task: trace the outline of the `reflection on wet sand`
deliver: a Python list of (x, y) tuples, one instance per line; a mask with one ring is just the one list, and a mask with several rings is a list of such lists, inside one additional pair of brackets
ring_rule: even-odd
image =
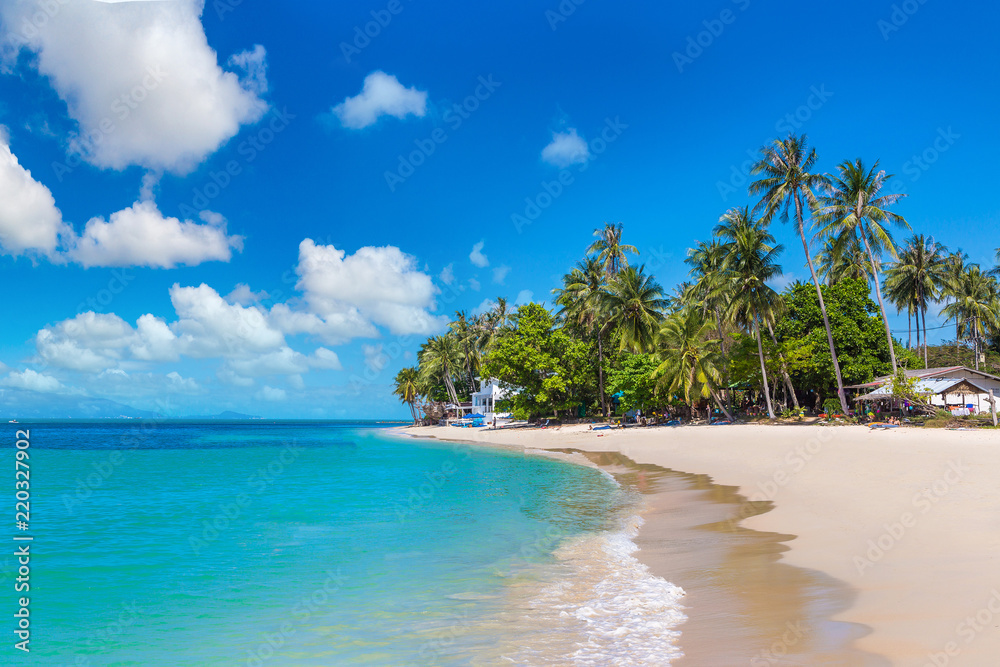
[(784, 544), (796, 536), (750, 530), (739, 526), (740, 519), (771, 510), (770, 502), (752, 503), (734, 487), (714, 484), (708, 476), (684, 473), (650, 465), (640, 465), (617, 452), (579, 452), (627, 485), (643, 493), (648, 505), (643, 515), (646, 522), (635, 541), (641, 550), (635, 555), (655, 573), (687, 591), (684, 602), (688, 619), (681, 627), (680, 645), (686, 656), (672, 664), (705, 666), (836, 665), (881, 666), (890, 664), (885, 658), (851, 648), (854, 641), (869, 632), (866, 626), (829, 620), (851, 605), (855, 594), (847, 585), (822, 573), (780, 563), (780, 554), (788, 549)]

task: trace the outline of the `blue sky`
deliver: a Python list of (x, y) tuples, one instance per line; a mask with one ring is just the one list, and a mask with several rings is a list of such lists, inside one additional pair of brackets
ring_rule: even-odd
[[(277, 417), (393, 417), (407, 413), (388, 393), (392, 376), (455, 309), (476, 310), (487, 298), (545, 299), (605, 221), (624, 222), (627, 240), (667, 288), (686, 277), (685, 249), (707, 237), (726, 208), (746, 204), (744, 165), (762, 143), (791, 131), (808, 133), (825, 172), (846, 158), (878, 159), (910, 196), (897, 209), (919, 230), (989, 266), (1000, 239), (995, 191), (999, 52), (992, 34), (1000, 9), (979, 3), (801, 3), (742, 0), (659, 7), (637, 2), (516, 2), (476, 6), (454, 2), (151, 2), (41, 1), (2, 3), (0, 98), (0, 261), (6, 319), (0, 337), (3, 387), (101, 397), (174, 415), (232, 410)], [(800, 245), (789, 226), (775, 223), (787, 281), (808, 278)], [(905, 317), (892, 320), (905, 340)]]

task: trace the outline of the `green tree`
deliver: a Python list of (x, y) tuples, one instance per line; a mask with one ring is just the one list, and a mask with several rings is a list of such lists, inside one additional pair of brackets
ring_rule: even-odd
[(917, 326), (917, 347), (920, 348), (921, 334), (921, 326), (923, 327), (924, 355), (924, 364), (927, 368), (927, 341), (926, 312), (930, 303), (939, 301), (942, 294), (946, 278), (945, 249), (941, 244), (929, 239), (922, 234), (917, 234), (910, 238), (898, 254), (898, 260), (889, 266), (886, 271), (885, 285), (887, 295), (900, 312), (905, 306), (908, 313), (908, 324), (911, 314), (916, 316)]
[(816, 210), (818, 203), (814, 190), (825, 186), (826, 180), (824, 176), (811, 172), (817, 160), (816, 150), (809, 148), (806, 135), (798, 137), (790, 134), (785, 140), (777, 140), (771, 145), (761, 148), (761, 159), (752, 166), (751, 174), (763, 176), (749, 185), (749, 193), (763, 197), (753, 212), (762, 214), (762, 221), (767, 225), (778, 213), (783, 221), (789, 220), (789, 211), (793, 209), (796, 231), (800, 238), (817, 295), (834, 370), (837, 380), (838, 396), (846, 413), (847, 405), (836, 349), (817, 274), (805, 232), (804, 209)]
[(625, 349), (637, 352), (645, 352), (653, 349), (657, 331), (667, 304), (662, 287), (641, 266), (624, 268), (610, 280), (601, 297), (603, 301), (603, 308), (610, 316), (610, 321), (615, 330), (615, 334), (619, 341), (619, 349)]
[(627, 254), (631, 253), (638, 255), (639, 251), (632, 245), (621, 243), (623, 228), (622, 223), (605, 223), (604, 227), (594, 231), (594, 235), (598, 238), (587, 249), (587, 254), (595, 254), (597, 259), (601, 264), (608, 279), (616, 275), (624, 268), (628, 266)]
[(654, 404), (656, 383), (653, 378), (653, 374), (659, 364), (651, 354), (636, 354), (627, 352), (622, 354), (617, 363), (608, 373), (608, 391), (613, 395), (622, 394), (618, 404), (626, 411), (638, 408), (646, 408)]
[(424, 380), (431, 382), (439, 380), (445, 384), (449, 400), (456, 404), (460, 402), (453, 382), (453, 375), (462, 368), (463, 359), (458, 342), (453, 335), (445, 334), (430, 338), (422, 346), (418, 354), (419, 368)]
[(418, 369), (414, 367), (407, 367), (401, 369), (396, 375), (394, 381), (394, 394), (400, 398), (401, 402), (406, 403), (410, 409), (414, 422), (416, 422), (417, 418), (415, 404), (419, 395), (419, 390)]
[(896, 356), (881, 289), (878, 271), (880, 264), (878, 257), (884, 249), (895, 257), (895, 251), (888, 225), (895, 224), (909, 229), (905, 218), (887, 209), (905, 195), (899, 194), (884, 194), (883, 189), (892, 176), (879, 169), (878, 160), (871, 169), (866, 169), (861, 159), (844, 161), (838, 167), (838, 175), (830, 179), (829, 194), (820, 199), (823, 207), (817, 218), (824, 226), (821, 235), (840, 237), (848, 241), (851, 236), (860, 238), (869, 258), (872, 276), (888, 342), (893, 372), (897, 369)]
[(781, 269), (776, 260), (784, 247), (780, 245), (774, 245), (774, 238), (762, 223), (754, 218), (747, 208), (730, 210), (722, 217), (714, 233), (726, 242), (728, 252), (727, 269), (732, 272), (733, 282), (731, 299), (727, 317), (739, 326), (752, 332), (757, 342), (766, 406), (771, 420), (776, 418), (772, 404), (767, 376), (761, 331), (762, 327), (775, 320), (782, 310), (781, 297), (766, 283), (781, 274)]
[(665, 319), (660, 332), (660, 346), (659, 357), (661, 361), (654, 372), (658, 380), (657, 386), (669, 393), (681, 396), (694, 415), (694, 403), (697, 398), (712, 398), (730, 421), (731, 415), (719, 397), (716, 390), (721, 379), (721, 373), (718, 367), (722, 358), (716, 349), (719, 341), (711, 337), (716, 325), (695, 307), (687, 307)]
[(986, 273), (977, 265), (973, 264), (967, 268), (956, 285), (951, 286), (951, 296), (955, 299), (941, 311), (947, 318), (956, 320), (959, 335), (972, 343), (975, 365), (978, 370), (980, 362), (980, 352), (986, 339), (1000, 331), (1000, 292), (996, 279)]
[(496, 378), (504, 388), (511, 392), (505, 402), (518, 414), (536, 416), (550, 409), (558, 417), (560, 410), (567, 410), (584, 404), (588, 380), (592, 376), (593, 348), (588, 343), (571, 338), (564, 329), (559, 327), (553, 315), (539, 304), (531, 303), (520, 306), (512, 316), (511, 326), (499, 332), (492, 348), (484, 357), (483, 370), (488, 377)]

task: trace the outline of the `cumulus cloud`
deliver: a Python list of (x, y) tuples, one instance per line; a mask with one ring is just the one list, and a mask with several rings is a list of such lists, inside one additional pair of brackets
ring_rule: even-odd
[(37, 372), (31, 369), (27, 369), (22, 372), (12, 371), (4, 378), (0, 382), (4, 386), (40, 392), (57, 392), (65, 387), (54, 377)]
[(342, 366), (338, 356), (336, 353), (326, 348), (320, 347), (314, 353), (310, 359), (310, 364), (316, 368), (328, 370), (342, 370)]
[(590, 158), (589, 148), (583, 138), (578, 135), (576, 128), (570, 128), (568, 132), (553, 132), (553, 139), (542, 151), (541, 155), (543, 160), (561, 168), (576, 164), (585, 164)]
[(172, 2), (58, 2), (58, 10), (30, 31), (17, 31), (37, 8), (34, 2), (4, 2), (0, 8), (0, 17), (8, 28), (8, 41), (35, 54), (31, 64), (49, 80), (80, 128), (69, 148), (97, 167), (121, 170), (131, 165), (185, 174), (237, 133), (242, 125), (258, 121), (268, 108), (260, 96), (266, 89), (263, 46), (232, 56), (230, 65), (241, 70), (243, 77), (220, 68), (216, 53), (208, 44), (200, 18), (204, 0), (176, 0)]
[(384, 354), (382, 344), (374, 345), (363, 345), (362, 349), (364, 357), (364, 362), (367, 368), (373, 372), (377, 373), (384, 369), (390, 360), (388, 355)]
[(332, 111), (344, 127), (351, 129), (360, 129), (375, 124), (381, 116), (391, 116), (402, 119), (411, 114), (421, 118), (425, 115), (428, 94), (413, 87), (409, 88), (404, 87), (395, 76), (379, 71), (374, 71), (365, 78), (362, 91), (354, 97), (348, 97), (341, 103), (333, 107)]
[[(317, 245), (309, 238), (300, 243), (299, 263), (295, 269), (299, 277), (296, 287), (302, 291), (310, 313), (325, 322), (347, 323), (359, 319), (387, 327), (391, 333), (401, 335), (430, 333), (444, 327), (447, 317), (431, 315), (437, 290), (430, 276), (417, 269), (416, 260), (393, 246), (360, 248), (352, 256), (332, 245)], [(342, 328), (340, 335), (350, 335), (352, 331)], [(364, 334), (355, 332), (352, 337)]]
[(253, 292), (247, 283), (238, 283), (232, 292), (225, 296), (225, 300), (230, 303), (245, 306), (257, 303), (269, 298), (269, 294), (263, 290), (259, 292)]
[(504, 284), (505, 280), (511, 269), (511, 267), (504, 265), (493, 268), (492, 277), (494, 283), (502, 285)]
[(481, 268), (487, 267), (489, 265), (489, 261), (486, 255), (482, 253), (485, 243), (483, 240), (474, 245), (470, 253), (469, 258), (470, 262), (474, 265)]
[(520, 291), (517, 296), (515, 300), (515, 305), (519, 306), (526, 304), (531, 303), (533, 298), (533, 292), (525, 289)]
[(233, 249), (242, 250), (243, 237), (227, 234), (226, 219), (207, 211), (201, 213), (204, 223), (164, 216), (152, 201), (140, 201), (123, 210), (113, 213), (107, 222), (102, 218), (94, 218), (87, 222), (83, 235), (73, 240), (72, 248), (67, 252), (68, 257), (86, 267), (98, 266), (105, 267), (144, 266), (160, 268), (172, 268), (178, 265), (196, 265), (206, 261), (230, 261)]
[(30, 172), (22, 166), (10, 149), (7, 128), (0, 125), (0, 243), (4, 252), (15, 256), (31, 251), (51, 257), (56, 253), (60, 235), (66, 234), (68, 229), (49, 189), (33, 178)]
[(270, 352), (284, 347), (285, 341), (283, 333), (271, 323), (265, 310), (255, 306), (246, 307), (226, 302), (214, 289), (203, 283), (197, 287), (183, 287), (175, 283), (170, 290), (170, 298), (179, 319), (171, 328), (179, 337), (178, 345), (182, 354), (196, 358), (229, 357)]
[(286, 400), (287, 394), (285, 390), (265, 385), (256, 393), (256, 397), (261, 400), (271, 402), (278, 402)]

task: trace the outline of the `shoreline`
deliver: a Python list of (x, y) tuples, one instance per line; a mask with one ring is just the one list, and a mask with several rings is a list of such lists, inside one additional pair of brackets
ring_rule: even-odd
[[(873, 659), (862, 664), (885, 664), (878, 655), (896, 665), (989, 665), (1000, 652), (1000, 496), (993, 472), (1000, 469), (1000, 439), (994, 431), (954, 431), (903, 429), (876, 432), (860, 426), (764, 425), (663, 427), (592, 432), (583, 424), (559, 428), (498, 430), (413, 427), (397, 430), (410, 436), (545, 450), (571, 449), (586, 452), (618, 452), (636, 463), (706, 475), (718, 487), (736, 487), (745, 499), (729, 526), (789, 537), (776, 561), (844, 583), (854, 596), (843, 608), (832, 609), (831, 622), (871, 628), (867, 635), (848, 637), (851, 648)], [(648, 523), (637, 538), (640, 547), (657, 538)], [(759, 658), (755, 664), (792, 664), (776, 656)], [(680, 647), (685, 650), (684, 625)], [(641, 549), (636, 556), (647, 562)]]

